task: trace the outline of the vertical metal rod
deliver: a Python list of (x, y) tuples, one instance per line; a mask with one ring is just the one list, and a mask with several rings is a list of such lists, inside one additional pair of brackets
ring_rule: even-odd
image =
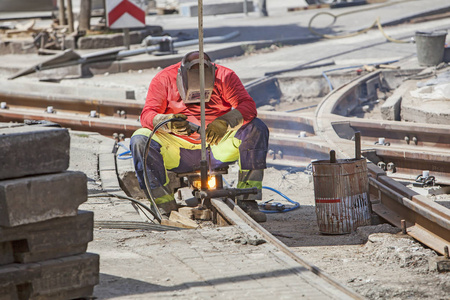
[(67, 13), (68, 17), (69, 33), (73, 33), (74, 31), (74, 24), (73, 15), (72, 0), (67, 0)]
[(330, 153), (330, 163), (336, 163), (336, 157), (335, 150), (331, 150)]
[(201, 190), (207, 190), (207, 173), (206, 150), (206, 145), (205, 128), (206, 124), (205, 117), (205, 101), (204, 64), (203, 36), (203, 0), (198, 0), (198, 25), (199, 59), (199, 68), (200, 90), (201, 118), (201, 125), (200, 129), (201, 139), (201, 163), (200, 161), (201, 169)]
[(356, 159), (360, 159), (361, 157), (361, 134), (358, 130), (356, 133), (355, 131), (355, 157)]
[(402, 234), (407, 234), (406, 223), (406, 221), (405, 220), (401, 220), (401, 224)]
[(444, 246), (444, 255), (445, 259), (449, 259), (449, 247), (448, 246)]
[(249, 1), (245, 0), (244, 0), (243, 5), (243, 11), (246, 16), (248, 15), (248, 11), (247, 6), (248, 3), (247, 2)]
[(124, 36), (123, 41), (124, 41), (124, 45), (129, 51), (130, 47), (130, 39), (129, 28), (124, 28), (123, 31)]
[(60, 25), (66, 25), (65, 18), (65, 9), (64, 0), (58, 0), (59, 12), (59, 17)]
[(81, 0), (80, 7), (79, 26), (79, 30), (82, 31), (86, 31), (90, 29), (91, 9), (91, 0)]

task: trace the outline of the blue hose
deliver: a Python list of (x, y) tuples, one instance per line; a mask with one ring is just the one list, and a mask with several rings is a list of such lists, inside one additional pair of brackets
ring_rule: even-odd
[(263, 189), (267, 189), (277, 193), (278, 194), (290, 202), (294, 204), (294, 206), (280, 211), (276, 210), (260, 210), (261, 212), (268, 213), (282, 213), (291, 211), (296, 209), (300, 207), (300, 205), (299, 203), (292, 200), (288, 197), (282, 193), (275, 189), (270, 187), (264, 186), (262, 186)]
[[(286, 212), (291, 211), (300, 207), (300, 205), (299, 203), (292, 200), (288, 197), (282, 193), (275, 189), (270, 187), (264, 186), (262, 186), (263, 189), (267, 189), (275, 192), (290, 202), (294, 204), (294, 206), (286, 209), (280, 210), (262, 210), (260, 209), (261, 212), (268, 213), (282, 213)], [(226, 182), (225, 178), (222, 178), (226, 186), (230, 188), (231, 187), (227, 181)]]
[(125, 151), (119, 154), (118, 154), (117, 158), (123, 160), (127, 159), (131, 159), (132, 157), (130, 149), (127, 147), (121, 142), (120, 142), (117, 144), (125, 149)]

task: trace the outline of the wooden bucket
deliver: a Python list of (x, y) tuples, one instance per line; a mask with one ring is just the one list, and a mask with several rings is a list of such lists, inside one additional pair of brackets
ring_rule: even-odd
[(314, 185), (315, 201), (317, 220), (320, 233), (327, 234), (345, 234), (350, 233), (360, 226), (366, 226), (371, 224), (371, 211), (369, 195), (369, 181), (368, 177), (367, 164), (365, 159), (342, 159), (335, 162), (328, 160), (316, 161), (312, 162)]

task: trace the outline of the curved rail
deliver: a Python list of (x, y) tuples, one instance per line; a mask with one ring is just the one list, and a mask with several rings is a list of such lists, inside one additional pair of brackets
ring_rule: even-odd
[[(391, 223), (399, 227), (403, 226), (408, 234), (441, 254), (445, 255), (445, 247), (450, 247), (450, 210), (431, 201), (427, 197), (419, 195), (393, 179), (383, 170), (369, 162), (370, 190), (373, 211)], [(315, 118), (315, 125), (316, 133), (328, 142), (336, 152), (337, 157), (344, 158), (354, 157), (354, 143), (350, 140), (341, 138), (333, 126), (334, 115), (341, 113), (344, 106), (349, 105), (358, 100), (359, 89), (369, 81), (379, 78), (381, 72), (375, 72), (352, 81), (329, 94), (321, 103), (316, 111)], [(441, 170), (446, 167), (450, 159), (450, 154), (448, 150), (439, 149), (444, 158), (437, 162)], [(443, 129), (438, 126), (430, 127), (420, 124), (415, 124), (413, 130), (418, 131), (419, 127), (427, 128), (427, 132), (431, 128), (437, 128), (433, 134), (445, 133)], [(425, 153), (421, 160), (431, 159), (431, 155)], [(445, 141), (448, 139), (448, 133), (446, 133)], [(426, 134), (423, 129), (420, 134)], [(357, 131), (353, 129), (353, 134)], [(363, 140), (365, 135), (361, 135)]]

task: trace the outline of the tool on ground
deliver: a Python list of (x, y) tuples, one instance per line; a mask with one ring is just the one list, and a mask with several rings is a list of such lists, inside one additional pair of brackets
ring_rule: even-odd
[(285, 209), (285, 205), (281, 203), (277, 202), (273, 202), (272, 203), (273, 199), (266, 201), (262, 203), (258, 204), (259, 207), (264, 210), (271, 210), (282, 211)]

